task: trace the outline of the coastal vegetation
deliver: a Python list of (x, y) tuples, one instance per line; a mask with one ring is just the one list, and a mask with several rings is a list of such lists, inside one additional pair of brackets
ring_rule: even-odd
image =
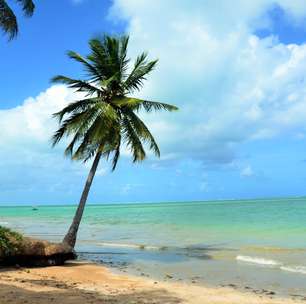
[(69, 246), (62, 244), (57, 244), (35, 239), (24, 237), (19, 233), (11, 230), (5, 227), (0, 226), (0, 265), (39, 266), (62, 265), (67, 259), (72, 259), (76, 256)]
[(156, 102), (132, 97), (133, 93), (141, 89), (147, 76), (156, 66), (158, 60), (148, 61), (146, 53), (140, 54), (132, 67), (129, 66), (130, 60), (127, 55), (129, 36), (115, 37), (105, 35), (105, 36), (89, 40), (90, 53), (86, 58), (71, 50), (68, 54), (70, 58), (82, 64), (87, 76), (84, 80), (75, 79), (60, 75), (53, 78), (53, 82), (67, 85), (68, 87), (84, 94), (84, 98), (70, 104), (54, 115), (59, 121), (59, 127), (52, 139), (54, 145), (58, 144), (65, 136), (72, 138), (65, 150), (65, 154), (75, 160), (87, 161), (94, 158), (93, 162), (84, 187), (79, 204), (71, 225), (62, 242), (74, 248), (77, 234), (91, 185), (101, 158), (111, 159), (113, 171), (116, 167), (122, 146), (125, 145), (130, 151), (133, 157), (133, 162), (143, 161), (146, 157), (145, 146), (159, 158), (160, 150), (153, 136), (146, 125), (137, 114), (141, 111), (149, 112), (162, 110), (171, 111), (177, 110), (176, 106), (160, 102)]
[(23, 239), (22, 235), (9, 229), (5, 227), (0, 226), (0, 259), (1, 261), (1, 257), (5, 257), (11, 255), (16, 254), (20, 248), (21, 243)]
[[(0, 26), (5, 33), (8, 34), (10, 40), (16, 37), (18, 33), (18, 24), (16, 16), (14, 12), (9, 5), (6, 0), (0, 0)], [(33, 13), (35, 8), (34, 2), (31, 0), (16, 0), (16, 2), (20, 4), (24, 13), (25, 16), (32, 16)]]

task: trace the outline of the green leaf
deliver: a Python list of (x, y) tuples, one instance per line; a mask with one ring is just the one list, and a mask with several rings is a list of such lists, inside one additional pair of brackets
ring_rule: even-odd
[(153, 110), (157, 111), (161, 110), (172, 111), (177, 111), (178, 107), (166, 103), (144, 100), (136, 98), (121, 96), (120, 96), (113, 99), (112, 102), (119, 107), (127, 107), (133, 110), (139, 111), (137, 110), (143, 109), (148, 112), (150, 112)]
[(146, 155), (145, 151), (141, 142), (133, 126), (130, 121), (129, 117), (125, 116), (122, 119), (122, 132), (124, 141), (130, 149), (133, 155), (133, 162), (141, 161), (145, 159)]
[(91, 78), (92, 81), (97, 81), (102, 77), (104, 77), (99, 73), (98, 69), (91, 64), (83, 57), (79, 54), (73, 51), (68, 51), (68, 53), (67, 53), (70, 58), (75, 60), (83, 65)]
[(7, 5), (6, 1), (2, 0), (0, 0), (0, 25), (4, 32), (8, 34), (10, 40), (16, 37), (16, 36), (18, 32), (18, 26), (16, 17), (14, 13), (11, 8)]
[(88, 98), (90, 99), (85, 99), (73, 102), (74, 103), (71, 103), (59, 112), (53, 114), (54, 118), (58, 118), (59, 122), (61, 122), (63, 118), (66, 114), (72, 114), (76, 112), (83, 111), (93, 106), (99, 101), (104, 102), (99, 98)]
[(51, 82), (56, 83), (66, 84), (69, 88), (72, 88), (79, 92), (86, 92), (87, 94), (87, 96), (97, 94), (97, 95), (104, 94), (103, 90), (96, 87), (92, 84), (89, 83), (85, 81), (74, 79), (61, 75), (60, 75), (53, 77), (51, 80)]
[(35, 6), (32, 0), (15, 0), (18, 2), (22, 5), (22, 9), (23, 9), (25, 15), (28, 16), (32, 16), (35, 9)]
[(147, 62), (146, 57), (147, 59), (147, 55), (146, 53), (142, 53), (141, 55), (137, 57), (134, 67), (134, 68), (124, 83), (124, 87), (127, 92), (130, 93), (136, 90), (139, 91), (143, 85), (144, 80), (146, 80), (145, 76), (149, 74), (154, 68), (159, 60), (150, 61), (152, 62)]
[(132, 110), (128, 109), (127, 108), (124, 112), (129, 118), (129, 120), (138, 136), (145, 142), (149, 144), (150, 151), (151, 149), (157, 157), (160, 157), (160, 151), (158, 146), (153, 136), (145, 124)]

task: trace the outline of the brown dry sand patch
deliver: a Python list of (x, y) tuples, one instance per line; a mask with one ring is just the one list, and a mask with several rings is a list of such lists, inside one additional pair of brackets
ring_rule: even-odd
[(47, 304), (51, 303), (70, 304), (83, 304), (122, 303), (131, 304), (135, 303), (166, 304), (182, 303), (199, 304), (280, 304), (306, 303), (287, 299), (270, 298), (267, 296), (261, 296), (250, 293), (244, 293), (228, 288), (209, 288), (181, 283), (155, 282), (151, 280), (129, 276), (114, 275), (105, 267), (89, 263), (71, 263), (65, 266), (43, 268), (27, 269), (4, 269), (0, 271), (0, 304), (23, 304), (27, 303), (32, 304)]

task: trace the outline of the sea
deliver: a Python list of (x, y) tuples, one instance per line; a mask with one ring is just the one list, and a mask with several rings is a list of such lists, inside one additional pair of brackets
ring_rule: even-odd
[[(80, 228), (76, 249), (80, 259), (89, 260), (109, 266), (115, 271), (167, 281), (181, 281), (193, 284), (204, 284), (208, 286), (224, 286), (267, 294), (300, 298), (306, 298), (306, 198), (283, 198), (281, 199), (234, 200), (220, 201), (143, 203), (87, 205)], [(12, 228), (29, 236), (55, 241), (60, 241), (70, 225), (76, 206), (69, 205), (65, 206), (0, 206), (0, 225)]]

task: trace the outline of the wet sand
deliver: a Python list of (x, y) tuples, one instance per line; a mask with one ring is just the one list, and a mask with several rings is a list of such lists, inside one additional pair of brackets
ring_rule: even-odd
[(0, 304), (10, 303), (23, 304), (27, 303), (31, 304), (58, 303), (64, 304), (107, 303), (149, 303), (162, 304), (183, 303), (206, 304), (278, 304), (305, 303), (305, 300), (295, 299), (283, 299), (264, 293), (256, 293), (253, 291), (247, 291), (243, 292), (231, 287), (210, 288), (197, 285), (193, 283), (171, 282), (171, 277), (168, 282), (154, 281), (148, 278), (114, 274), (107, 268), (103, 266), (85, 262), (74, 262), (60, 267), (38, 268), (33, 269), (15, 268), (0, 270)]

